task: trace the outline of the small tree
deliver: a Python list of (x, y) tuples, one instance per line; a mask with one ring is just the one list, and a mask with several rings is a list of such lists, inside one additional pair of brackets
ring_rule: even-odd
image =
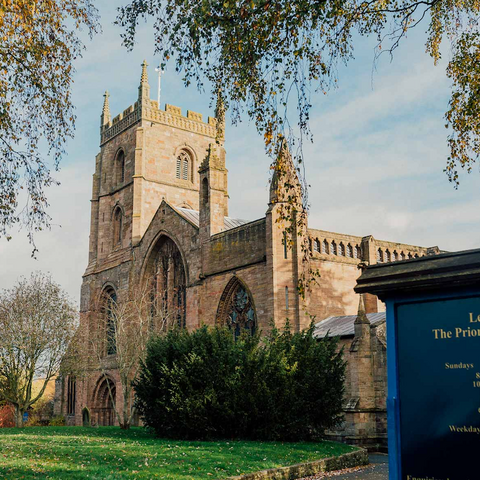
[[(29, 280), (23, 278), (11, 289), (0, 292), (0, 395), (15, 408), (16, 427), (23, 427), (23, 414), (42, 397), (49, 381), (58, 374), (62, 360), (77, 327), (77, 314), (75, 306), (58, 284), (53, 281), (50, 276), (38, 272), (31, 275)], [(33, 392), (34, 380), (40, 379), (38, 391)]]
[[(132, 383), (137, 377), (141, 361), (144, 357), (148, 340), (153, 333), (158, 334), (165, 331), (175, 322), (177, 317), (175, 309), (168, 309), (164, 302), (157, 302), (152, 285), (148, 283), (144, 285), (132, 287), (124, 298), (117, 298), (116, 294), (103, 293), (93, 307), (94, 319), (91, 323), (91, 328), (82, 329), (83, 334), (77, 336), (80, 358), (75, 368), (85, 373), (94, 370), (99, 370), (106, 381), (110, 400), (113, 406), (118, 423), (122, 429), (129, 429), (135, 412)], [(108, 373), (113, 370), (117, 370), (122, 390), (123, 407), (119, 407), (114, 391), (112, 380)]]

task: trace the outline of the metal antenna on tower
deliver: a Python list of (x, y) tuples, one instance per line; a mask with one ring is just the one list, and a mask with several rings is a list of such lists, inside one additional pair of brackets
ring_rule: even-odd
[(159, 65), (159, 66), (155, 68), (155, 71), (158, 72), (158, 92), (157, 96), (158, 108), (160, 108), (160, 103), (161, 85), (161, 77), (164, 72), (164, 70), (162, 70), (160, 64)]

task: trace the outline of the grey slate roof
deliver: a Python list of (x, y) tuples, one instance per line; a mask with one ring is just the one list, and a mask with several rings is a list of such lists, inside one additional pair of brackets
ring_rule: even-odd
[[(186, 219), (198, 227), (199, 225), (199, 212), (194, 210), (189, 209), (180, 207), (174, 207), (176, 211), (182, 215)], [(237, 219), (229, 217), (224, 217), (224, 222), (225, 230), (227, 230), (238, 227), (249, 222), (241, 219)]]
[[(315, 324), (314, 336), (317, 338), (323, 338), (328, 335), (329, 337), (340, 336), (354, 336), (354, 322), (358, 315), (350, 315), (348, 316), (339, 316), (329, 317)], [(367, 317), (372, 325), (377, 325), (386, 321), (386, 312), (380, 312), (378, 313), (368, 313)]]

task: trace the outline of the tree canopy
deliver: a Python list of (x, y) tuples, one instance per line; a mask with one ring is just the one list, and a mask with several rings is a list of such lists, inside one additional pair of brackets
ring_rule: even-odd
[[(173, 56), (178, 71), (183, 72), (185, 85), (195, 82), (201, 89), (205, 78), (211, 84), (213, 95), (220, 95), (236, 122), (245, 108), (264, 138), (267, 152), (275, 159), (284, 135), (288, 135), (291, 147), (295, 145), (296, 160), (302, 162), (301, 139), (310, 137), (309, 122), (312, 93), (326, 92), (338, 81), (338, 66), (353, 58), (355, 38), (374, 34), (377, 41), (376, 57), (382, 52), (392, 53), (401, 43), (409, 30), (428, 21), (426, 50), (435, 63), (441, 58), (441, 42), (449, 43), (452, 53), (446, 72), (452, 81), (452, 94), (445, 117), (449, 128), (448, 141), (450, 152), (445, 169), (448, 179), (457, 186), (459, 181), (459, 169), (471, 170), (480, 153), (480, 118), (476, 104), (480, 93), (480, 43), (479, 18), (480, 0), (189, 0), (131, 0), (128, 5), (120, 9), (117, 21), (124, 29), (124, 45), (133, 48), (137, 26), (142, 19), (154, 18), (155, 48), (166, 63)], [(295, 123), (299, 128), (299, 134), (294, 135)]]
[[(0, 0), (0, 233), (0, 237), (10, 238), (11, 228), (16, 224), (26, 226), (31, 242), (34, 232), (48, 226), (50, 219), (46, 211), (47, 203), (45, 188), (56, 183), (51, 174), (48, 158), (52, 156), (53, 166), (57, 168), (62, 157), (67, 139), (73, 136), (75, 117), (71, 100), (72, 77), (74, 72), (73, 61), (81, 55), (83, 46), (77, 34), (78, 28), (85, 27), (91, 35), (98, 30), (97, 13), (90, 0)], [(25, 198), (19, 194), (25, 190)]]

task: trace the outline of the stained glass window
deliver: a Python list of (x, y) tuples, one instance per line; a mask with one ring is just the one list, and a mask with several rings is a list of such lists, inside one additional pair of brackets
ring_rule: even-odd
[(220, 302), (219, 310), (217, 316), (220, 322), (227, 325), (233, 332), (235, 338), (238, 338), (243, 331), (253, 335), (256, 328), (256, 314), (252, 300), (245, 286), (235, 278), (227, 286)]

